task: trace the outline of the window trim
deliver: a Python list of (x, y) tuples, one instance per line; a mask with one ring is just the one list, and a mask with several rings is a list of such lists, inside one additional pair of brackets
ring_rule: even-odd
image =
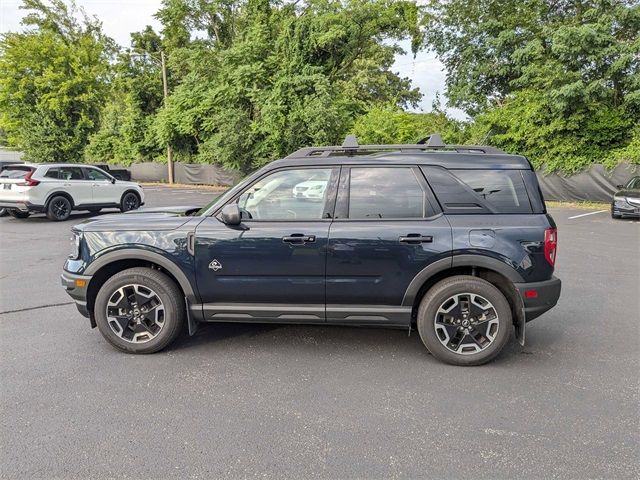
[[(428, 183), (429, 181), (429, 168), (435, 168), (440, 169), (445, 172), (458, 182), (468, 193), (478, 200), (478, 203), (483, 211), (460, 211), (462, 212), (450, 211), (452, 207), (445, 207), (440, 203), (440, 199), (436, 196), (437, 201), (446, 215), (528, 215), (537, 213), (533, 202), (532, 197), (528, 183), (523, 172), (528, 170), (516, 169), (490, 168), (453, 168), (449, 169), (440, 165), (424, 164), (420, 168)], [(499, 211), (499, 209), (480, 197), (470, 186), (460, 179), (454, 172), (460, 170), (465, 171), (469, 170), (480, 171), (492, 171), (519, 172), (530, 211), (526, 212), (505, 212)]]
[[(94, 167), (88, 166), (84, 166), (82, 167), (81, 167), (83, 171), (84, 177), (87, 181), (95, 182), (106, 181), (112, 182), (114, 178), (114, 177), (110, 176), (108, 173), (101, 169)], [(94, 180), (89, 178), (88, 176), (90, 171), (93, 171), (91, 170), (98, 171), (98, 173), (102, 174), (106, 176), (106, 180)]]
[(224, 206), (238, 202), (239, 197), (261, 180), (269, 176), (283, 171), (312, 169), (315, 170), (330, 170), (330, 175), (327, 187), (327, 195), (321, 219), (288, 219), (278, 220), (243, 219), (241, 223), (257, 223), (290, 223), (331, 222), (334, 218), (338, 180), (340, 177), (341, 166), (337, 165), (299, 165), (297, 166), (288, 166), (274, 169), (265, 172), (238, 192), (209, 216), (217, 219), (221, 222), (221, 212)]
[(82, 174), (82, 178), (78, 179), (63, 179), (58, 176), (58, 178), (47, 177), (52, 180), (56, 180), (66, 182), (71, 181), (75, 182), (82, 181), (90, 181), (86, 177), (85, 172), (83, 167), (79, 165), (59, 165), (57, 166), (52, 166), (48, 168), (44, 175), (46, 176), (47, 173), (53, 169), (58, 169), (59, 173), (64, 169), (79, 168)]
[[(423, 174), (418, 166), (414, 164), (396, 164), (392, 165), (382, 164), (361, 164), (355, 165), (351, 164), (342, 167), (336, 202), (335, 216), (334, 220), (342, 222), (387, 222), (410, 221), (418, 221), (431, 220), (442, 215), (443, 212)], [(377, 169), (384, 168), (402, 168), (411, 170), (419, 186), (423, 190), (424, 196), (424, 204), (425, 216), (421, 217), (372, 218), (349, 218), (350, 190), (351, 170), (354, 168), (373, 168)]]

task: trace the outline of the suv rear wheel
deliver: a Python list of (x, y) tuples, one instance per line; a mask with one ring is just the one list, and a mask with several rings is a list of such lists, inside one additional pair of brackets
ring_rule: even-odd
[(58, 195), (53, 197), (49, 202), (47, 208), (46, 215), (50, 220), (57, 221), (63, 221), (68, 219), (71, 213), (72, 209), (72, 205), (68, 198), (62, 195)]
[(182, 294), (174, 282), (164, 273), (148, 268), (132, 268), (123, 271), (110, 278), (99, 290), (94, 307), (95, 320), (101, 333), (107, 341), (120, 350), (131, 353), (154, 353), (166, 347), (177, 338), (183, 328), (185, 321), (185, 306)]
[(512, 329), (512, 317), (510, 307), (505, 297), (495, 286), (483, 279), (471, 276), (455, 276), (440, 281), (427, 292), (420, 305), (417, 318), (418, 331), (424, 344), (435, 357), (446, 363), (464, 366), (480, 365), (490, 361), (498, 355), (509, 339)]

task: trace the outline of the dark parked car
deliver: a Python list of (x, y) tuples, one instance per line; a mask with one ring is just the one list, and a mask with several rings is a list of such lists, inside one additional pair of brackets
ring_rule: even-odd
[(127, 181), (131, 181), (131, 172), (126, 169), (112, 169), (106, 164), (99, 164), (97, 165), (92, 165), (95, 167), (101, 169), (106, 172), (110, 175), (118, 180)]
[(614, 195), (611, 206), (611, 216), (614, 218), (621, 218), (625, 217), (636, 218), (640, 218), (640, 176), (635, 176), (630, 179), (626, 185), (618, 185), (619, 190)]
[[(429, 351), (440, 360), (459, 365), (477, 365), (493, 359), (507, 343), (515, 326), (517, 338), (524, 345), (525, 324), (553, 307), (559, 298), (561, 283), (553, 276), (557, 244), (556, 225), (546, 210), (532, 166), (526, 158), (489, 147), (444, 145), (438, 135), (432, 135), (426, 144), (358, 146), (354, 137), (348, 137), (342, 146), (305, 148), (264, 167), (200, 210), (122, 214), (89, 220), (73, 228), (73, 250), (65, 264), (61, 282), (80, 310), (111, 344), (128, 353), (153, 353), (169, 345), (186, 326), (192, 335), (200, 322), (260, 322), (416, 328)], [(314, 188), (322, 182), (323, 200), (298, 195), (302, 188)]]

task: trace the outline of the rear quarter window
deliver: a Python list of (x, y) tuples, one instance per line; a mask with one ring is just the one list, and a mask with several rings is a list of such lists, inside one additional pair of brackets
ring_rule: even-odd
[(449, 170), (439, 167), (424, 167), (423, 170), (445, 213), (452, 214), (487, 213), (505, 214), (532, 213), (532, 208), (522, 175), (519, 170), (456, 169)]

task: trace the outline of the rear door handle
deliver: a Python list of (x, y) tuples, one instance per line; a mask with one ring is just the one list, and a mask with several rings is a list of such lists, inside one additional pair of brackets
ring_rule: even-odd
[(316, 238), (315, 235), (295, 234), (291, 234), (293, 235), (282, 237), (282, 241), (287, 243), (302, 244), (314, 242)]
[(429, 243), (433, 242), (433, 236), (425, 236), (418, 234), (411, 233), (406, 236), (399, 237), (399, 242), (404, 243), (414, 244)]

